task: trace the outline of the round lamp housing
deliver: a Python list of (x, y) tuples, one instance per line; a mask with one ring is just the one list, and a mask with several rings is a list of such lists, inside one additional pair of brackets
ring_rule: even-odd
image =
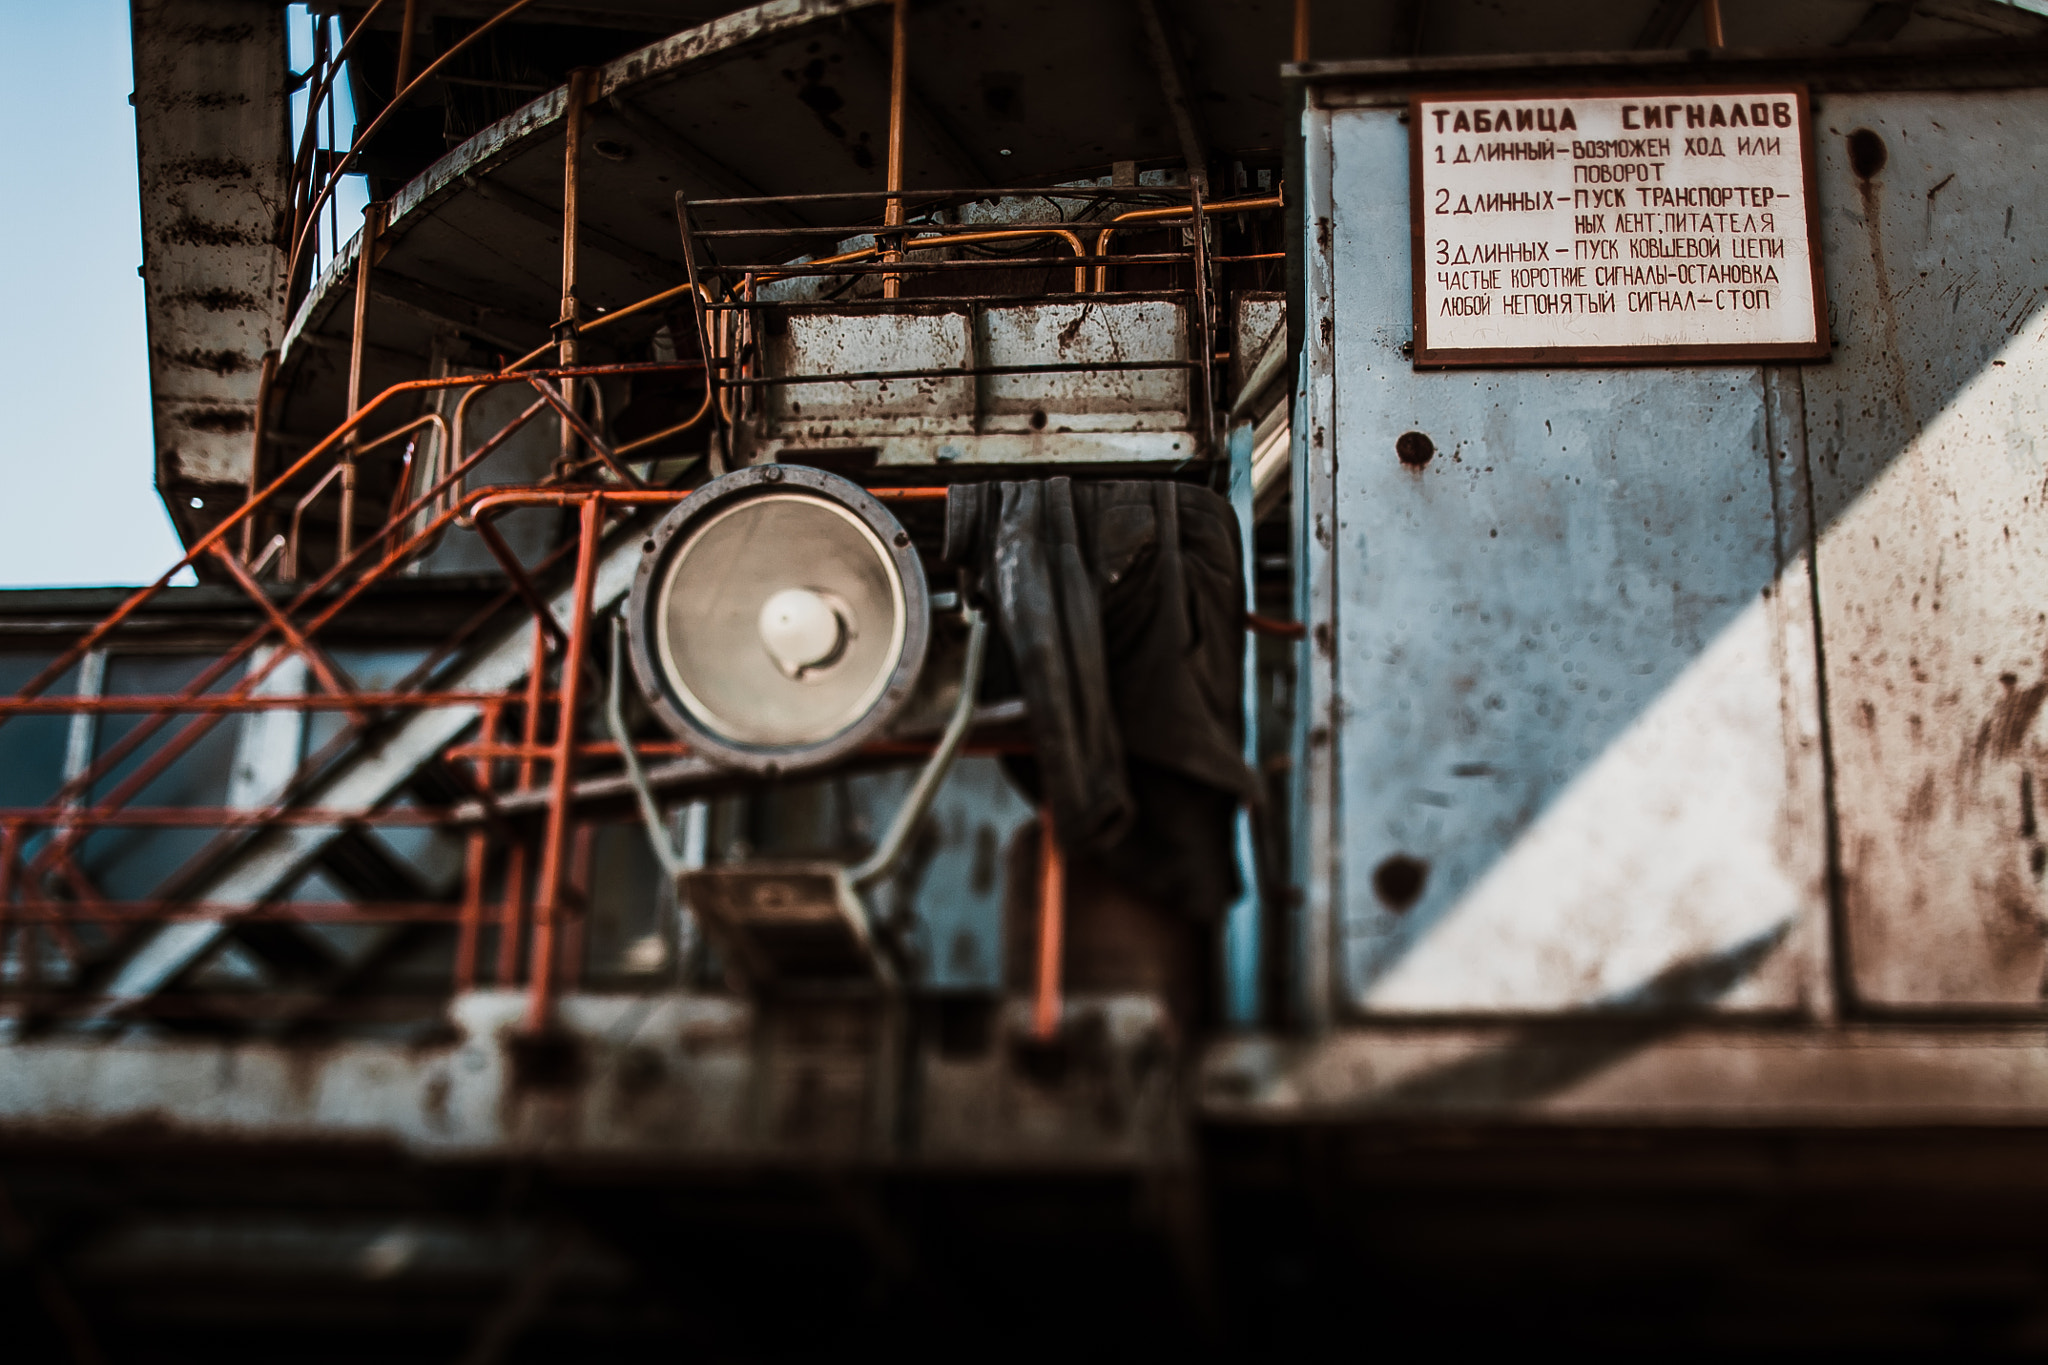
[(846, 756), (885, 728), (909, 698), (924, 660), (929, 633), (930, 597), (910, 539), (887, 509), (863, 488), (832, 473), (797, 465), (769, 464), (738, 470), (711, 481), (675, 508), (647, 537), (627, 608), (631, 661), (641, 691), (664, 724), (704, 756), (741, 770), (770, 776), (825, 765)]

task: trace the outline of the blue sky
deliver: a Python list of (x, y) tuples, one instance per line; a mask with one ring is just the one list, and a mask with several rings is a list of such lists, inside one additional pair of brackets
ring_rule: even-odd
[(0, 586), (139, 582), (158, 575), (181, 551), (154, 488), (139, 233), (128, 13), (125, 0), (67, 0), (58, 4), (0, 5), (0, 125), (15, 131), (0, 143), (0, 165), (15, 211), (0, 215), (0, 290), (11, 325), (0, 331), (0, 365), (17, 397), (0, 437)]
[[(12, 212), (0, 215), (0, 296), (11, 325), (0, 331), (0, 368), (18, 398), (0, 433), (0, 587), (129, 583), (152, 580), (182, 553), (154, 487), (137, 184), (127, 0), (8, 1), (0, 4), (0, 125), (15, 131), (0, 142), (0, 181), (12, 190)], [(311, 48), (302, 9), (294, 6), (292, 59), (302, 68)], [(360, 190), (341, 197), (344, 222), (360, 221)], [(344, 141), (353, 117), (344, 105), (339, 121)]]

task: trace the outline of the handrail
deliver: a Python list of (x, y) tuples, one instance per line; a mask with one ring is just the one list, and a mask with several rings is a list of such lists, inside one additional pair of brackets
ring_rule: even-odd
[[(1049, 226), (930, 235), (906, 240), (899, 249), (906, 251), (1013, 238), (1056, 236), (1065, 239), (1076, 257), (1086, 258), (1086, 248), (1079, 235), (1068, 229)], [(876, 243), (847, 253), (798, 263), (804, 267), (846, 264), (879, 256), (886, 249)], [(1076, 265), (1074, 293), (1087, 293), (1086, 266)], [(769, 272), (755, 276), (762, 282), (785, 277), (782, 272)]]
[[(1136, 210), (1118, 216), (1101, 230), (1097, 238), (1095, 256), (1107, 256), (1110, 241), (1123, 225), (1149, 221), (1161, 221), (1194, 216), (1193, 206), (1170, 206), (1163, 208)], [(1284, 207), (1284, 185), (1281, 191), (1269, 196), (1201, 205), (1200, 216), (1253, 211)], [(1096, 266), (1095, 293), (1107, 292), (1107, 263)]]
[[(508, 6), (453, 44), (392, 97), (383, 110), (352, 137), (349, 152), (338, 161), (319, 194), (311, 203), (305, 219), (298, 227), (287, 262), (286, 281), (295, 280), (308, 232), (345, 172), (390, 116), (420, 87), (434, 77), (443, 66), (512, 15), (532, 4), (535, 0), (514, 0)], [(314, 119), (315, 105), (308, 103), (308, 124)]]
[[(619, 364), (403, 381), (384, 389), (200, 538), (158, 579), (138, 589), (112, 613), (16, 692), (21, 699), (39, 694), (166, 587), (179, 572), (192, 565), (311, 466), (365, 422), (387, 402), (405, 394), (523, 382), (530, 378), (583, 378), (625, 374), (691, 372), (702, 368), (702, 361), (681, 361)], [(407, 514), (420, 509), (417, 503)]]
[[(308, 93), (305, 128), (291, 169), (295, 188), (300, 177), (310, 171), (319, 127), (318, 113), (331, 94), (335, 82), (357, 43), (369, 31), (372, 20), (389, 0), (374, 0), (326, 64), (326, 71), (318, 85)], [(295, 236), (318, 210), (310, 207), (303, 210), (304, 216), (293, 221)], [(326, 23), (325, 15), (316, 18), (317, 23)]]

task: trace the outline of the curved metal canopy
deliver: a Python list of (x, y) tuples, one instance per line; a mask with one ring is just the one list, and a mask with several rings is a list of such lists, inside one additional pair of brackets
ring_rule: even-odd
[[(1109, 174), (1113, 162), (1176, 168), (1198, 158), (1220, 175), (1251, 165), (1277, 175), (1291, 120), (1280, 68), (1290, 55), (1294, 6), (1284, 0), (959, 0), (911, 8), (906, 188), (1035, 186)], [(684, 277), (673, 199), (880, 190), (888, 121), (889, 9), (875, 0), (778, 0), (705, 19), (707, 5), (644, 0), (600, 7), (611, 23), (703, 22), (607, 63), (598, 73), (581, 170), (579, 298), (592, 314), (679, 284)], [(455, 147), (393, 195), (369, 310), (364, 392), (423, 373), (435, 343), (465, 347), (476, 363), (540, 345), (558, 313), (565, 90), (557, 87)], [(1697, 0), (1527, 0), (1378, 0), (1341, 4), (1316, 4), (1311, 47), (1317, 58), (1601, 51), (1700, 44)], [(1937, 44), (2048, 32), (2048, 19), (1999, 0), (1921, 0), (1909, 5), (1850, 0), (1722, 0), (1731, 45), (1818, 49), (1853, 41)], [(315, 282), (294, 315), (284, 348), (281, 427), (311, 436), (329, 429), (345, 403), (353, 244)], [(591, 24), (600, 8), (558, 3), (522, 11), (521, 22)]]

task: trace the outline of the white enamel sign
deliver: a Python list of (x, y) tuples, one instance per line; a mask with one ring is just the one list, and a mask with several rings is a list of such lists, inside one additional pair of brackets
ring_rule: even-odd
[(1829, 351), (1812, 218), (1811, 133), (1803, 87), (1753, 90), (1659, 90), (1419, 96), (1410, 108), (1414, 250), (1415, 361), (1419, 365), (1605, 363), (1814, 358)]

